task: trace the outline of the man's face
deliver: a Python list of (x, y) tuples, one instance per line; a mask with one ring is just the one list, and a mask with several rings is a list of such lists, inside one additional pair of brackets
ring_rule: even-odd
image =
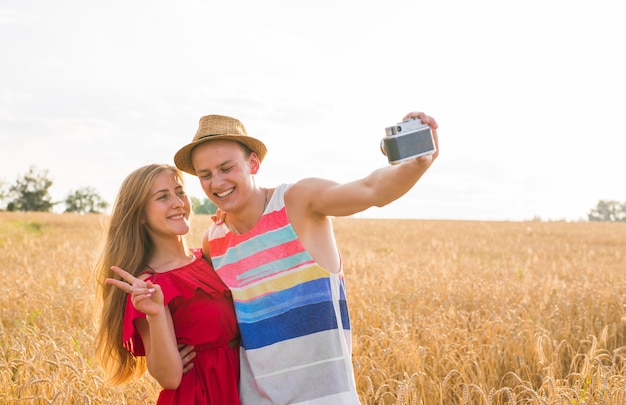
[(207, 197), (221, 209), (228, 212), (233, 213), (244, 204), (249, 192), (254, 185), (252, 175), (258, 171), (259, 160), (253, 152), (248, 159), (243, 148), (238, 142), (227, 140), (216, 140), (206, 142), (196, 147), (192, 150), (191, 160), (200, 182), (201, 186)]

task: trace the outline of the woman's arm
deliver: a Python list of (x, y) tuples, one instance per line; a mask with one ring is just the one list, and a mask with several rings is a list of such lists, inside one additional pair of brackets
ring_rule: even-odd
[(164, 389), (176, 389), (180, 384), (183, 372), (183, 362), (178, 348), (171, 314), (168, 306), (163, 306), (162, 313), (155, 315), (146, 315), (146, 319), (137, 319), (134, 324), (143, 341), (146, 354), (147, 366), (149, 372), (159, 383)]
[(113, 266), (112, 270), (127, 282), (110, 278), (105, 281), (115, 286), (130, 294), (133, 307), (147, 315), (145, 319), (141, 318), (135, 320), (135, 326), (142, 339), (145, 349), (148, 370), (164, 389), (177, 389), (182, 378), (183, 364), (177, 343), (171, 315), (168, 307), (164, 305), (164, 297), (160, 286), (149, 281), (145, 281), (135, 277), (119, 267)]

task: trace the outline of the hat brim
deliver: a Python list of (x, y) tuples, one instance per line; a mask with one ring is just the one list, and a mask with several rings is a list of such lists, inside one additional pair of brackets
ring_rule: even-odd
[(229, 140), (241, 143), (247, 147), (256, 154), (260, 161), (262, 162), (267, 152), (266, 146), (258, 139), (246, 136), (238, 135), (226, 135), (215, 135), (196, 140), (182, 147), (174, 156), (174, 163), (180, 170), (193, 175), (197, 175), (197, 174), (191, 160), (192, 151), (197, 146), (207, 142), (219, 140)]

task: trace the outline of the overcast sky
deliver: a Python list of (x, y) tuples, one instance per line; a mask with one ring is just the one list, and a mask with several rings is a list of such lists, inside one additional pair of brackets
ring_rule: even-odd
[[(624, 50), (626, 12), (620, 1), (410, 1), (322, 0), (206, 1), (116, 0), (108, 2), (0, 0), (0, 181), (10, 185), (32, 166), (48, 171), (54, 184), (50, 192), (57, 201), (79, 187), (92, 186), (111, 204), (122, 180), (134, 169), (149, 162), (172, 162), (174, 153), (193, 138), (201, 115), (224, 114), (240, 118), (250, 134), (264, 140), (269, 150), (256, 182), (269, 187), (307, 177), (323, 177), (340, 182), (353, 181), (388, 163), (378, 148), (386, 126), (396, 123), (409, 111), (424, 111), (438, 120), (441, 156), (408, 195), (386, 207), (367, 210), (362, 217), (488, 220), (581, 219), (602, 199), (625, 201), (626, 73)], [(195, 177), (186, 178), (191, 196), (204, 197)]]

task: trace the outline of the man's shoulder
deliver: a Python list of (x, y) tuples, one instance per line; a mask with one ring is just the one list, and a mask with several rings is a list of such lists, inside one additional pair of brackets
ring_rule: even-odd
[(326, 179), (313, 177), (308, 177), (310, 178), (305, 178), (298, 181), (289, 185), (285, 193), (298, 194), (314, 194), (324, 190), (332, 186), (338, 184), (334, 182)]

